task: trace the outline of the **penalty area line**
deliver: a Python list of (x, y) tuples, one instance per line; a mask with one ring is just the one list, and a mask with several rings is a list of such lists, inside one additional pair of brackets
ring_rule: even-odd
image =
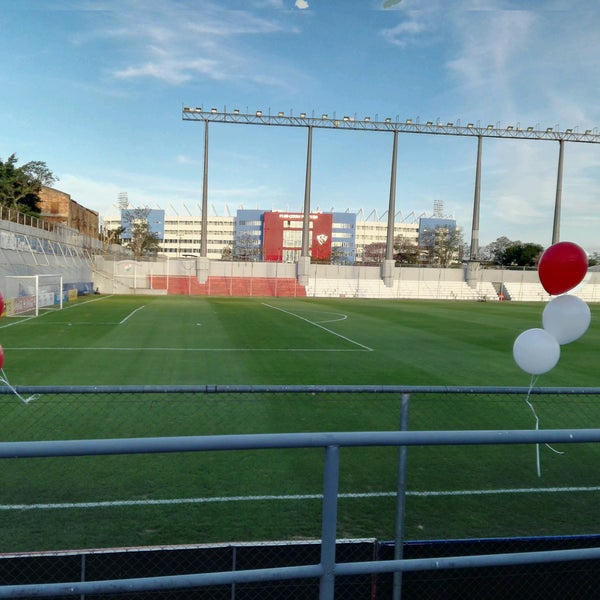
[(120, 325), (124, 324), (126, 322), (134, 315), (139, 311), (146, 307), (143, 305), (134, 310), (118, 323)]
[[(19, 319), (12, 322), (0, 326), (0, 329), (2, 329), (13, 326), (28, 322), (28, 321), (42, 317), (55, 311), (47, 311), (42, 313), (41, 313), (36, 317), (35, 315), (19, 318), (18, 315), (11, 315), (10, 319), (11, 318)], [(81, 301), (71, 305), (67, 306), (63, 306), (63, 310), (73, 309), (91, 302), (95, 302), (103, 300), (112, 297), (112, 294), (107, 296), (103, 296), (99, 298), (94, 298), (89, 300)]]
[[(56, 503), (12, 504), (0, 504), (0, 511), (25, 510), (47, 510), (105, 508), (131, 506), (175, 505), (267, 501), (287, 501), (322, 500), (323, 494), (315, 494), (279, 495), (258, 495), (202, 497), (160, 499), (124, 500), (85, 502)], [(520, 488), (477, 490), (414, 491), (408, 491), (406, 495), (420, 497), (461, 496), (521, 494), (554, 493), (600, 492), (600, 486), (583, 486), (579, 487)], [(343, 493), (338, 494), (338, 499), (353, 499), (394, 497), (398, 494), (394, 491), (387, 492)]]
[(319, 328), (348, 342), (358, 346), (369, 352), (375, 351), (373, 349), (367, 346), (349, 338), (326, 327), (320, 324), (310, 320), (297, 314), (275, 306), (271, 305), (267, 303), (261, 303), (267, 307), (276, 310), (297, 318), (309, 324)]

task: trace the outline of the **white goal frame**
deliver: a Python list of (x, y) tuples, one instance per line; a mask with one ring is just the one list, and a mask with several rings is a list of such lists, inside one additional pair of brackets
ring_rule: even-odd
[[(6, 279), (19, 280), (24, 280), (28, 282), (33, 282), (32, 295), (25, 297), (34, 297), (34, 302), (32, 306), (23, 310), (17, 310), (12, 314), (6, 316), (18, 316), (34, 309), (36, 318), (39, 314), (41, 308), (52, 307), (58, 306), (59, 309), (63, 310), (63, 278), (62, 274), (37, 274), (35, 275), (26, 275), (6, 276)], [(58, 304), (55, 303), (54, 292), (43, 291), (43, 287), (50, 285), (55, 282), (58, 284)], [(52, 278), (54, 282), (46, 284), (43, 282), (49, 278)], [(50, 294), (52, 294), (52, 302), (49, 302)], [(10, 293), (6, 299), (11, 299)]]

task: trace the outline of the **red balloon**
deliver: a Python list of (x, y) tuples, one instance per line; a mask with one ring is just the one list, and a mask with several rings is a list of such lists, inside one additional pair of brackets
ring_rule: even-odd
[(540, 258), (538, 266), (538, 275), (545, 290), (552, 295), (559, 295), (575, 287), (583, 280), (588, 268), (588, 258), (586, 252), (579, 246), (571, 242), (559, 242), (547, 248)]

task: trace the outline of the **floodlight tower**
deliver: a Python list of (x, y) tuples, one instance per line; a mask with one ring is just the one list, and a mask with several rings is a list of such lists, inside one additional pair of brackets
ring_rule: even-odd
[(390, 184), (386, 254), (382, 275), (387, 284), (392, 284), (388, 274), (389, 266), (393, 261), (393, 237), (395, 205), (397, 138), (400, 133), (472, 137), (477, 139), (477, 151), (471, 244), (469, 259), (476, 266), (479, 256), (479, 225), (482, 145), (484, 138), (501, 138), (527, 140), (550, 140), (559, 142), (559, 155), (552, 238), (553, 243), (559, 241), (564, 143), (569, 142), (599, 144), (600, 136), (596, 130), (586, 129), (583, 134), (576, 130), (555, 131), (551, 126), (544, 130), (537, 127), (508, 126), (504, 128), (490, 124), (484, 127), (470, 122), (465, 126), (451, 122), (446, 123), (428, 121), (424, 124), (408, 119), (402, 122), (388, 117), (382, 121), (368, 117), (361, 119), (348, 116), (331, 118), (327, 115), (307, 117), (306, 113), (301, 113), (298, 117), (280, 112), (275, 115), (258, 110), (254, 114), (242, 113), (236, 108), (231, 112), (225, 110), (183, 107), (182, 119), (188, 121), (203, 121), (205, 125), (203, 185), (202, 198), (202, 240), (201, 255), (206, 260), (208, 153), (208, 122), (272, 126), (305, 127), (308, 131), (308, 141), (305, 179), (304, 212), (300, 274), (303, 279), (310, 260), (308, 247), (312, 150), (312, 136), (315, 128), (393, 133), (392, 168)]

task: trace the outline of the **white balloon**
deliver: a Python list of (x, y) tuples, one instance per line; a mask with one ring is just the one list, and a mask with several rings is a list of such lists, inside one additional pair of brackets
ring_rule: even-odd
[(581, 337), (587, 330), (590, 324), (591, 318), (591, 314), (589, 306), (581, 299), (572, 295), (562, 295), (554, 298), (548, 303), (544, 309), (542, 317), (543, 328), (555, 338), (559, 344), (567, 344)]
[(515, 341), (513, 347), (513, 357), (518, 366), (524, 371), (533, 375), (537, 375), (545, 373), (551, 370), (557, 363), (560, 357), (560, 346), (557, 340), (549, 333), (543, 329), (539, 328), (534, 328), (525, 331), (518, 336)]

